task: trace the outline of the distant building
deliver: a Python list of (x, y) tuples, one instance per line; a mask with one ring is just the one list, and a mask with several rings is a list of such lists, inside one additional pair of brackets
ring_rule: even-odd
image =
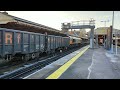
[[(94, 35), (107, 35), (107, 30), (111, 28), (109, 27), (100, 27), (94, 30)], [(116, 31), (117, 31), (117, 36), (120, 37), (120, 30), (118, 29), (113, 29), (113, 36), (115, 36), (116, 35)], [(88, 36), (90, 36), (90, 30), (88, 33)]]
[[(120, 30), (118, 29), (113, 29), (112, 33), (111, 35), (111, 27), (99, 27), (98, 29), (97, 27), (94, 31), (94, 40), (97, 41), (98, 45), (103, 45), (105, 48), (110, 49), (111, 47), (112, 39), (112, 35), (113, 33), (113, 41), (114, 43), (114, 39), (115, 37), (117, 32), (117, 36), (119, 39), (120, 35)], [(89, 30), (88, 35), (90, 38), (90, 32)]]

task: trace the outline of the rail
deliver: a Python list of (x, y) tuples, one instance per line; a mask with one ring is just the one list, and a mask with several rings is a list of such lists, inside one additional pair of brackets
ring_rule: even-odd
[(30, 73), (36, 70), (40, 69), (53, 62), (59, 59), (59, 58), (63, 58), (62, 57), (69, 54), (78, 49), (79, 48), (73, 48), (75, 49), (71, 49), (67, 51), (64, 53), (60, 53), (50, 58), (48, 58), (44, 60), (36, 62), (32, 64), (28, 65), (25, 67), (20, 68), (11, 72), (4, 75), (2, 75), (1, 74), (0, 79), (21, 79), (25, 77), (27, 75), (32, 74)]

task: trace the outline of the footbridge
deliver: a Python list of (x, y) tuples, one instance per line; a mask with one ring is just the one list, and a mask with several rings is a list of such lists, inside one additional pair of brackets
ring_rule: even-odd
[(69, 29), (72, 29), (70, 30), (75, 29), (91, 29), (90, 34), (90, 48), (94, 48), (94, 32), (95, 24), (95, 20), (93, 19), (89, 19), (91, 20), (87, 20), (75, 21), (62, 23), (62, 32), (64, 33), (68, 32)]

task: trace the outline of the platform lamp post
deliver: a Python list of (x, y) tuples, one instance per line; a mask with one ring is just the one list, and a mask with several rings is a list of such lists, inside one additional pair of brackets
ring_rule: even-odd
[(117, 29), (115, 30), (116, 34), (115, 32), (116, 35), (115, 36), (115, 40), (116, 52), (116, 56), (117, 54)]
[(114, 20), (114, 12), (113, 10), (112, 21), (112, 38), (111, 49), (112, 54), (113, 52), (113, 32)]
[[(104, 26), (105, 24), (104, 28), (105, 26), (106, 28), (106, 22), (109, 22), (109, 20), (104, 20), (106, 21), (100, 21), (105, 23)], [(104, 49), (105, 47), (105, 34), (104, 36)]]

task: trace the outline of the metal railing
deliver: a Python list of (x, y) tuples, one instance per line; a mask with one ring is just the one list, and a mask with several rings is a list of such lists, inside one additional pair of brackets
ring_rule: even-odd
[(85, 25), (94, 26), (95, 24), (95, 20), (82, 20), (80, 21), (73, 21), (70, 23), (66, 22), (62, 23), (62, 28), (70, 28), (72, 26), (76, 26)]

